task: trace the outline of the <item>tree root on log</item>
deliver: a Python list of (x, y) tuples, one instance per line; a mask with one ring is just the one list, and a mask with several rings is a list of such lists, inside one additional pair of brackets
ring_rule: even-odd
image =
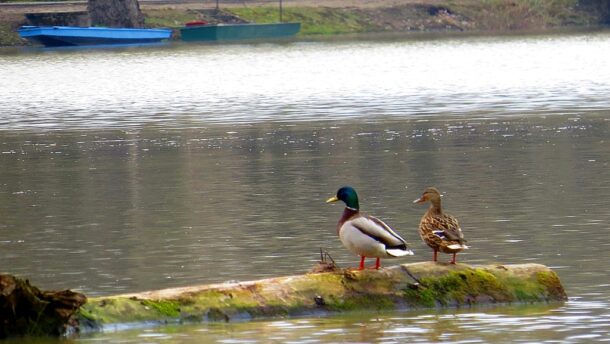
[(60, 291), (42, 291), (30, 284), (28, 280), (23, 280), (10, 275), (0, 275), (0, 338), (6, 338), (10, 336), (35, 335), (51, 335), (58, 336), (64, 334), (70, 329), (78, 329), (78, 324), (74, 315), (82, 305), (86, 303), (87, 299), (85, 295), (68, 290)]

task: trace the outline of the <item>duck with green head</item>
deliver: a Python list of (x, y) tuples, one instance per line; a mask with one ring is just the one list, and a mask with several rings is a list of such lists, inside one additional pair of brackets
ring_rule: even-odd
[(380, 268), (380, 258), (399, 257), (409, 255), (413, 255), (413, 253), (407, 246), (407, 242), (386, 224), (378, 218), (360, 213), (357, 193), (352, 187), (346, 186), (339, 189), (336, 195), (330, 198), (325, 202), (329, 203), (339, 201), (343, 201), (346, 206), (342, 216), (337, 225), (337, 233), (344, 246), (354, 253), (361, 257), (359, 270), (363, 270), (366, 257), (376, 258), (375, 270)]
[(439, 191), (433, 187), (426, 188), (421, 197), (412, 202), (415, 203), (421, 203), (430, 202), (431, 204), (427, 211), (420, 220), (419, 230), (420, 236), (425, 243), (433, 249), (433, 261), (437, 262), (439, 250), (444, 253), (452, 254), (451, 264), (456, 264), (456, 254), (469, 247), (465, 245), (465, 239), (457, 219), (453, 216), (442, 211), (441, 204), (441, 195)]

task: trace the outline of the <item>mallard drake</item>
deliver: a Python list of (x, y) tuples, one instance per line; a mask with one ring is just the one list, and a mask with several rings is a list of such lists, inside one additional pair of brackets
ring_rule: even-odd
[(357, 193), (352, 187), (346, 186), (338, 190), (336, 195), (330, 198), (325, 202), (329, 203), (341, 200), (345, 203), (346, 207), (337, 225), (337, 233), (344, 246), (361, 257), (359, 270), (363, 270), (366, 257), (376, 257), (375, 269), (379, 269), (380, 265), (380, 259), (383, 257), (399, 257), (409, 255), (414, 255), (412, 251), (408, 249), (406, 241), (401, 237), (384, 222), (375, 217), (363, 214), (359, 212), (359, 205)]
[(429, 201), (431, 204), (427, 211), (421, 219), (419, 227), (419, 232), (422, 239), (427, 245), (433, 249), (433, 261), (436, 263), (438, 251), (445, 253), (452, 254), (451, 264), (456, 264), (456, 254), (461, 251), (468, 248), (465, 244), (465, 239), (457, 219), (453, 216), (443, 212), (441, 206), (441, 196), (438, 190), (434, 187), (430, 187), (425, 190), (420, 198), (416, 199), (413, 203), (424, 203)]

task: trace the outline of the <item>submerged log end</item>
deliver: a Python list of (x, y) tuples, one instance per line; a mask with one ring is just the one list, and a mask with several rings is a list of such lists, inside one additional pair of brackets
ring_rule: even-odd
[(567, 296), (556, 273), (544, 265), (535, 264), (471, 266), (463, 264), (455, 265), (427, 262), (394, 266), (378, 270), (353, 271), (344, 269), (336, 271), (266, 279), (257, 281), (188, 287), (92, 299), (80, 309), (81, 324), (87, 327), (102, 327), (109, 324), (154, 321), (229, 321), (265, 317), (333, 313), (360, 310), (380, 310), (470, 306), (481, 304), (548, 302), (566, 300)]
[(87, 300), (85, 295), (68, 290), (62, 291), (42, 291), (36, 287), (31, 285), (28, 280), (24, 280), (11, 275), (1, 274), (0, 279), (0, 338), (28, 335), (53, 335), (57, 336), (65, 333), (70, 329), (79, 328), (74, 315)]

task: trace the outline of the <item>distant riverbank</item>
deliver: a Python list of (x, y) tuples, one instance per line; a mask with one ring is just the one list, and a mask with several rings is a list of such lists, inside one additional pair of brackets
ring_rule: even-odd
[[(325, 1), (303, 0), (284, 0), (282, 21), (297, 21), (302, 23), (301, 37), (370, 33), (461, 32), (503, 33), (508, 32), (553, 30), (563, 28), (592, 28), (607, 25), (610, 21), (610, 6), (602, 1), (590, 0), (553, 0), (545, 1), (523, 0), (508, 1), (504, 0), (485, 1), (465, 0), (382, 0), (373, 2), (364, 0), (329, 0)], [(279, 20), (279, 9), (276, 2), (259, 2), (221, 3), (221, 13), (215, 13), (215, 1), (170, 3), (141, 3), (141, 8), (145, 16), (145, 26), (150, 27), (180, 27), (183, 23), (194, 20), (223, 21), (238, 19), (253, 22), (273, 22)], [(76, 13), (86, 11), (86, 2), (67, 2), (66, 4), (50, 6), (43, 3), (32, 3), (17, 7), (0, 7), (0, 45), (27, 45), (25, 41), (19, 38), (15, 31), (19, 26), (27, 24), (25, 13)]]

